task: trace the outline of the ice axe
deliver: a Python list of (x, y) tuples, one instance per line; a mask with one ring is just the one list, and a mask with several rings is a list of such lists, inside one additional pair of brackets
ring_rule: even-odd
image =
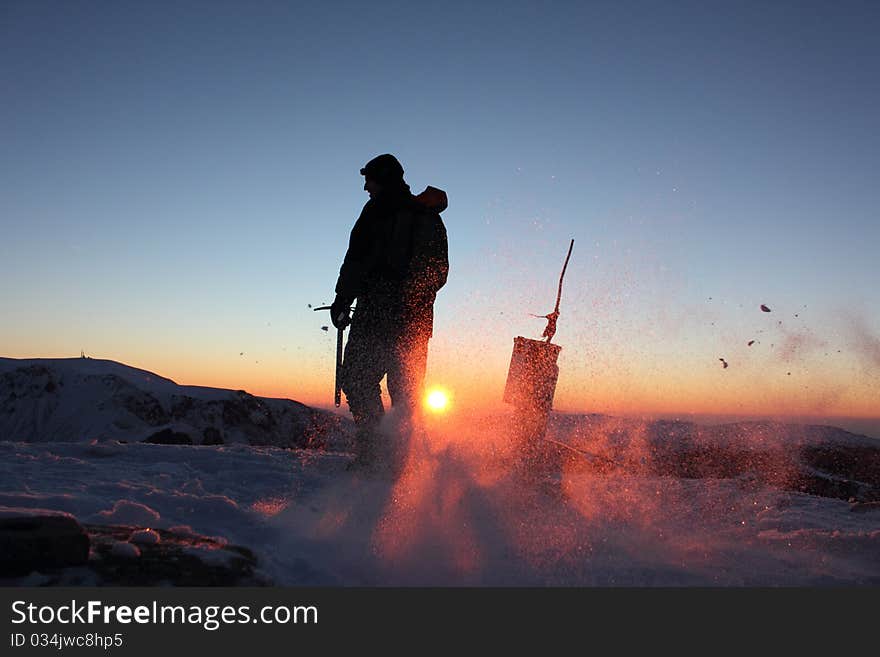
[[(341, 373), (343, 361), (343, 341), (344, 325), (341, 325), (337, 330), (336, 353), (335, 376), (334, 405), (338, 408), (341, 404)], [(314, 311), (331, 310), (331, 306), (314, 307)], [(343, 316), (340, 316), (337, 321), (341, 320)]]

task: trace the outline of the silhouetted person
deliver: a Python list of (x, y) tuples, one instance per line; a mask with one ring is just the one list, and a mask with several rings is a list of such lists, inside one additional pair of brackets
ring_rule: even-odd
[[(336, 297), (331, 308), (331, 320), (337, 328), (351, 324), (342, 367), (342, 386), (357, 428), (355, 466), (373, 463), (382, 450), (377, 427), (384, 413), (379, 383), (385, 375), (392, 404), (405, 418), (411, 419), (421, 401), (429, 342), (433, 329), (433, 305), (437, 292), (446, 282), (448, 270), (448, 251), (446, 229), (439, 215), (447, 206), (446, 193), (430, 187), (416, 198), (403, 178), (404, 170), (394, 155), (385, 154), (372, 159), (360, 172), (365, 178), (364, 188), (370, 196), (354, 226), (336, 285)], [(353, 317), (349, 320), (350, 306), (357, 299)]]

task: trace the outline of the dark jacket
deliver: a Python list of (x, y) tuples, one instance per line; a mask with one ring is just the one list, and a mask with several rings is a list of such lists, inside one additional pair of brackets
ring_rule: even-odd
[(449, 268), (446, 230), (439, 213), (445, 206), (445, 196), (442, 192), (442, 205), (431, 197), (425, 202), (425, 193), (415, 198), (406, 184), (371, 198), (365, 205), (351, 232), (349, 244), (336, 285), (336, 294), (348, 303), (358, 298), (358, 306), (354, 322), (376, 314), (398, 323), (409, 324), (413, 322), (423, 325), (430, 332), (433, 321), (433, 305), (437, 291), (445, 284)]

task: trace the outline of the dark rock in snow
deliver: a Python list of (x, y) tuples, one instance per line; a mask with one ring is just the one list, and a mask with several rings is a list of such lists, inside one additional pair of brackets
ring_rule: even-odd
[(850, 509), (851, 512), (859, 513), (880, 512), (880, 501), (874, 501), (870, 502), (853, 502)]
[(170, 418), (157, 399), (147, 392), (138, 389), (118, 377), (114, 377), (121, 382), (120, 390), (112, 397), (119, 405), (136, 417), (142, 420), (151, 426), (157, 426), (167, 423)]
[(53, 392), (61, 382), (53, 371), (43, 365), (29, 365), (0, 375), (0, 398), (7, 397), (14, 399), (37, 398), (43, 397), (46, 392)]
[(271, 410), (264, 401), (251, 395), (243, 390), (239, 390), (234, 393), (231, 399), (222, 401), (222, 413), (223, 421), (227, 425), (245, 428), (256, 427), (263, 429), (270, 429), (275, 426), (276, 422)]
[(115, 542), (128, 542), (139, 527), (121, 526), (86, 525), (93, 544), (93, 557), (89, 562), (89, 567), (98, 577), (99, 585), (116, 586), (149, 586), (166, 584), (176, 586), (265, 586), (271, 584), (255, 573), (257, 558), (248, 548), (227, 544), (214, 538), (162, 529), (153, 529), (159, 536), (159, 540), (153, 544), (141, 542), (137, 544), (141, 556), (131, 558), (115, 554), (113, 548)]
[(203, 432), (202, 445), (222, 445), (224, 442), (221, 432), (215, 427), (206, 427)]
[(836, 477), (854, 480), (867, 484), (880, 490), (880, 444), (876, 447), (848, 445), (842, 445), (830, 443), (804, 447), (800, 455), (807, 466)]
[(90, 541), (84, 529), (74, 517), (64, 514), (29, 515), (24, 514), (0, 518), (0, 577), (11, 577), (25, 575), (32, 571), (86, 564), (89, 556)]
[(180, 419), (184, 417), (193, 410), (196, 404), (195, 400), (191, 397), (188, 396), (172, 395), (171, 414), (172, 419)]
[(79, 527), (86, 546), (78, 561), (50, 563), (45, 561), (32, 564), (15, 572), (9, 571), (4, 560), (0, 569), (0, 585), (22, 584), (12, 578), (25, 576), (35, 571), (39, 573), (38, 585), (48, 586), (272, 586), (271, 582), (257, 572), (257, 557), (248, 548), (227, 544), (221, 539), (184, 532), (162, 529), (151, 529), (159, 536), (156, 542), (137, 541), (136, 549), (120, 549), (120, 545), (129, 548), (141, 527), (118, 525), (87, 525)]
[(152, 435), (143, 441), (146, 443), (172, 445), (193, 445), (193, 440), (189, 435), (179, 432), (172, 431), (169, 427)]

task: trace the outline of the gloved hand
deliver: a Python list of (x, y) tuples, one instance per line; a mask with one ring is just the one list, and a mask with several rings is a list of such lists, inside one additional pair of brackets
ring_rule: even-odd
[(338, 329), (345, 329), (351, 322), (350, 316), (351, 308), (351, 301), (344, 299), (337, 295), (331, 306), (330, 312), (331, 316), (331, 321), (334, 327)]

